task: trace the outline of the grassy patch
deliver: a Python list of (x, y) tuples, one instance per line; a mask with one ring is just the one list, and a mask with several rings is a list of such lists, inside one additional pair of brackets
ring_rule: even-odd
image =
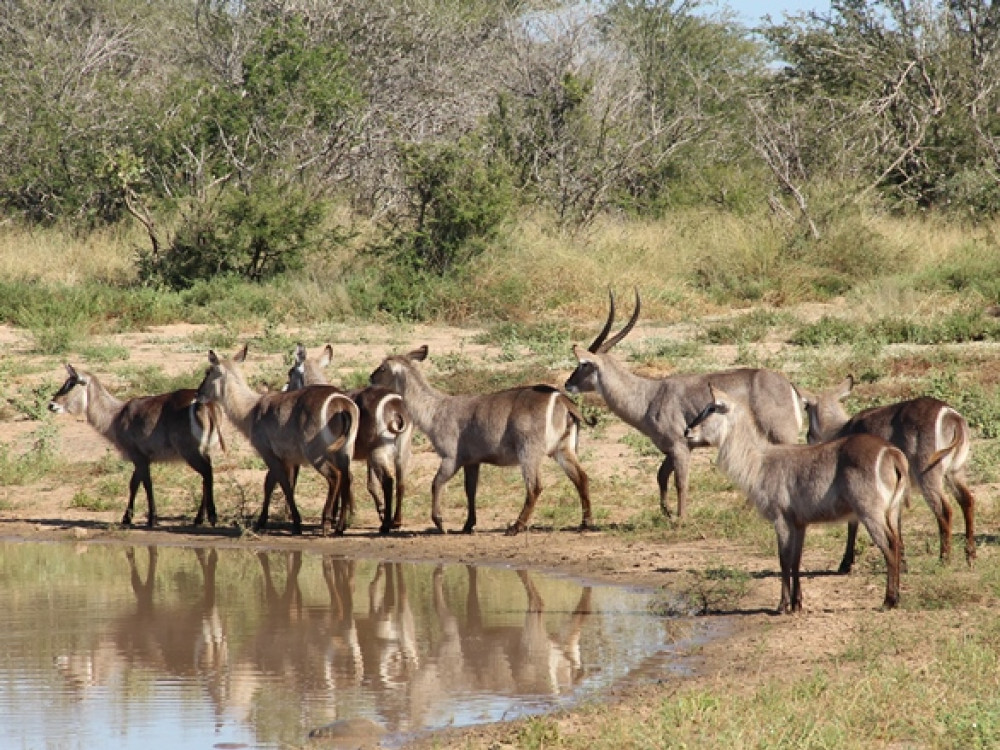
[(759, 308), (749, 313), (741, 315), (734, 319), (710, 324), (699, 337), (708, 344), (733, 344), (762, 341), (777, 330), (786, 328), (794, 324), (795, 318), (789, 312)]
[(71, 508), (85, 510), (93, 512), (102, 512), (116, 509), (120, 504), (123, 508), (124, 504), (121, 500), (116, 500), (105, 494), (93, 495), (83, 490), (75, 492), (69, 504)]
[(56, 465), (56, 459), (54, 446), (55, 428), (51, 423), (45, 422), (33, 432), (30, 449), (23, 453), (15, 453), (9, 445), (0, 445), (0, 485), (22, 485), (45, 478), (53, 471)]
[(930, 345), (987, 341), (997, 341), (1000, 337), (1000, 319), (988, 317), (980, 310), (959, 310), (929, 320), (923, 317), (909, 317), (895, 316), (883, 317), (870, 322), (862, 322), (826, 315), (816, 322), (803, 325), (791, 335), (790, 342), (799, 345), (813, 347), (861, 343), (867, 341), (876, 341), (882, 344), (899, 344)]
[(526, 323), (506, 321), (495, 324), (472, 340), (476, 343), (498, 346), (502, 349), (502, 361), (516, 361), (522, 357), (525, 349), (531, 354), (550, 360), (565, 359), (574, 342), (582, 340), (588, 336), (588, 332), (578, 329), (572, 331), (562, 324), (551, 322)]

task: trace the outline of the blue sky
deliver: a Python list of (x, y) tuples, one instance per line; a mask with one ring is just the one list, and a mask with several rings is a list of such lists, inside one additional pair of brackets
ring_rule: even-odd
[(770, 14), (773, 20), (780, 21), (785, 13), (797, 13), (812, 10), (823, 12), (829, 11), (830, 5), (829, 0), (718, 0), (719, 6), (727, 6), (738, 14), (741, 20), (749, 25), (755, 25), (764, 16)]

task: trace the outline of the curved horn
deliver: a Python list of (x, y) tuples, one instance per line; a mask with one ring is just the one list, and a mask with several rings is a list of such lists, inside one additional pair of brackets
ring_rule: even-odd
[(623, 328), (609, 340), (599, 346), (598, 352), (602, 353), (607, 352), (624, 338), (632, 329), (637, 321), (640, 312), (641, 304), (640, 295), (636, 286), (635, 291), (636, 302), (632, 316)]
[(609, 286), (609, 315), (605, 324), (602, 330), (592, 343), (587, 350), (592, 353), (598, 353), (613, 324), (615, 313), (615, 299), (613, 291)]

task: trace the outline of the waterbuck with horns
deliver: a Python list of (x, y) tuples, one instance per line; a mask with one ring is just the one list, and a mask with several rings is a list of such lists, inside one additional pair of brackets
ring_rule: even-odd
[[(810, 443), (821, 442), (852, 434), (865, 433), (876, 435), (898, 447), (909, 459), (911, 484), (918, 488), (937, 520), (940, 540), (940, 560), (945, 563), (950, 559), (952, 510), (943, 491), (946, 484), (962, 509), (965, 523), (967, 563), (971, 565), (975, 560), (974, 513), (975, 501), (966, 480), (965, 468), (970, 452), (970, 429), (964, 417), (946, 403), (935, 398), (923, 397), (865, 410), (849, 418), (841, 403), (853, 390), (854, 378), (850, 376), (835, 388), (816, 395), (803, 392), (809, 423), (808, 439)], [(847, 549), (840, 566), (841, 573), (849, 572), (853, 563), (857, 522), (849, 524)]]
[(84, 414), (90, 425), (113, 445), (123, 458), (133, 463), (134, 469), (130, 479), (128, 504), (122, 519), (122, 525), (131, 525), (134, 511), (134, 501), (140, 485), (144, 488), (148, 504), (147, 525), (151, 527), (158, 523), (150, 470), (151, 463), (183, 460), (202, 477), (202, 500), (194, 522), (198, 526), (206, 519), (214, 526), (217, 520), (213, 494), (213, 472), (210, 451), (224, 445), (220, 427), (221, 415), (215, 405), (198, 403), (195, 389), (184, 389), (158, 395), (138, 397), (123, 401), (111, 394), (95, 376), (66, 364), (68, 377), (49, 403), (48, 409), (55, 413)]
[[(380, 532), (385, 533), (401, 526), (405, 474), (411, 454), (413, 422), (399, 394), (378, 385), (346, 391), (359, 408), (360, 422), (353, 457), (355, 461), (365, 461), (367, 466), (367, 488), (375, 503), (381, 522)], [(295, 362), (289, 370), (285, 390), (297, 390), (306, 386), (328, 384), (325, 369), (333, 359), (333, 349), (328, 343), (317, 358), (310, 358), (303, 344), (298, 344), (294, 354)], [(392, 511), (395, 488), (395, 512)]]
[(557, 389), (547, 385), (526, 386), (480, 395), (449, 395), (431, 386), (416, 364), (426, 359), (429, 350), (425, 345), (411, 353), (387, 357), (371, 375), (370, 384), (386, 387), (401, 394), (418, 428), (426, 434), (442, 461), (432, 482), (432, 520), (439, 531), (443, 531), (440, 503), (443, 487), (460, 468), (464, 470), (467, 516), (462, 532), (471, 534), (476, 524), (476, 494), (481, 463), (502, 466), (520, 465), (526, 489), (526, 500), (519, 516), (506, 530), (510, 536), (526, 529), (541, 490), (541, 462), (547, 455), (554, 458), (577, 489), (582, 507), (582, 529), (593, 528), (587, 475), (578, 461), (576, 451), (582, 414), (571, 400)]
[(718, 465), (746, 494), (761, 516), (773, 523), (777, 537), (782, 584), (779, 612), (801, 611), (800, 565), (807, 525), (849, 519), (863, 524), (884, 556), (887, 568), (887, 582), (883, 607), (894, 608), (899, 601), (901, 552), (900, 517), (902, 504), (907, 497), (909, 465), (903, 452), (883, 439), (869, 434), (857, 434), (814, 445), (773, 445), (763, 438), (747, 411), (747, 405), (710, 386), (710, 401), (685, 430), (686, 437), (718, 447)]
[(634, 310), (630, 319), (618, 333), (608, 338), (615, 319), (615, 296), (609, 290), (610, 304), (609, 315), (601, 332), (585, 351), (574, 345), (573, 353), (579, 363), (564, 385), (570, 393), (595, 392), (602, 397), (613, 413), (649, 438), (664, 455), (657, 477), (662, 511), (669, 516), (668, 493), (670, 477), (673, 473), (677, 496), (677, 515), (682, 518), (687, 502), (689, 469), (692, 449), (706, 446), (704, 442), (685, 437), (685, 426), (697, 415), (709, 398), (709, 385), (715, 385), (750, 404), (750, 414), (761, 434), (771, 443), (797, 443), (803, 420), (799, 395), (794, 386), (781, 374), (770, 370), (743, 368), (705, 374), (682, 374), (659, 378), (649, 378), (632, 373), (609, 353), (633, 328), (639, 316), (641, 301), (636, 289)]
[(288, 506), (295, 534), (302, 534), (301, 518), (295, 502), (294, 489), (298, 466), (311, 464), (328, 482), (328, 492), (322, 515), (321, 533), (326, 536), (333, 526), (337, 535), (344, 532), (350, 501), (350, 463), (359, 424), (359, 409), (353, 401), (333, 386), (311, 386), (294, 392), (271, 392), (261, 395), (249, 387), (239, 366), (246, 360), (247, 345), (229, 359), (220, 358), (214, 351), (208, 351), (209, 366), (198, 390), (199, 401), (221, 403), (229, 419), (247, 439), (267, 466), (262, 510), (255, 525), (258, 530), (266, 527), (270, 502), (275, 486), (280, 486)]

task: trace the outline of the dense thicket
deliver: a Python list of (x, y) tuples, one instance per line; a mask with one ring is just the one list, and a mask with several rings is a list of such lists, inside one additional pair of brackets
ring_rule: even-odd
[(178, 288), (221, 273), (262, 280), (298, 266), (306, 249), (341, 239), (325, 219), (324, 208), (337, 200), (384, 228), (371, 247), (409, 274), (452, 274), (487, 243), (519, 205), (539, 206), (570, 227), (610, 210), (653, 215), (674, 205), (706, 203), (737, 211), (765, 203), (805, 237), (819, 237), (836, 204), (861, 200), (897, 210), (936, 209), (977, 216), (1000, 211), (1000, 6), (986, 0), (908, 3), (903, 0), (835, 0), (829, 12), (774, 21), (754, 32), (685, 0), (611, 0), (595, 4), (538, 0), (244, 0), (51, 0), (6, 0), (0, 26), (0, 211), (33, 222), (68, 222), (82, 231), (100, 224), (138, 220), (149, 237), (139, 257), (140, 277)]

